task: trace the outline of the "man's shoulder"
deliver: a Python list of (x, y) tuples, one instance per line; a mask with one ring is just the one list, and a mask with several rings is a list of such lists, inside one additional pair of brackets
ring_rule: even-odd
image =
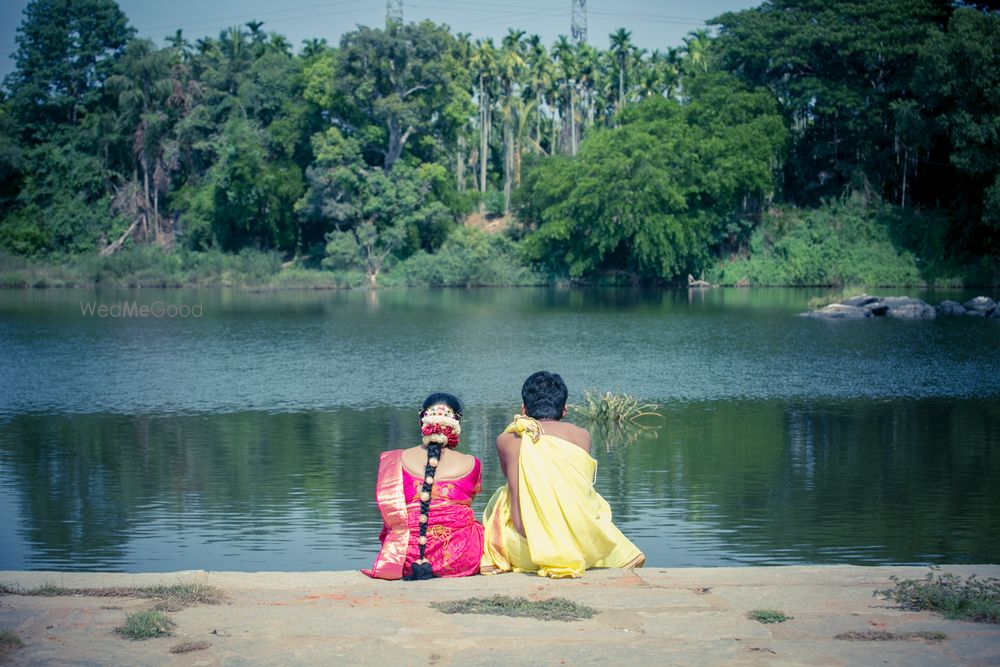
[(560, 429), (568, 436), (572, 439), (579, 439), (589, 441), (591, 436), (588, 430), (571, 422), (563, 421), (560, 424)]
[(590, 433), (587, 429), (575, 424), (571, 422), (562, 422), (564, 426), (568, 428), (573, 432), (580, 435), (588, 438), (590, 437)]
[(570, 422), (560, 422), (558, 432), (553, 432), (554, 435), (568, 441), (589, 451), (592, 440), (590, 432), (586, 429)]
[(520, 438), (515, 434), (506, 432), (502, 432), (497, 436), (496, 445), (498, 449), (504, 448), (504, 449), (517, 446), (520, 444)]

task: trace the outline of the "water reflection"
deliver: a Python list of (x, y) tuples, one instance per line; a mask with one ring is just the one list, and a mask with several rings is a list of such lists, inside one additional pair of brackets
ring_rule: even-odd
[[(617, 522), (658, 567), (714, 564), (995, 562), (1000, 559), (1000, 432), (1000, 408), (994, 400), (934, 400), (874, 401), (716, 401), (668, 403), (662, 426), (611, 446), (598, 441), (598, 490), (612, 503)], [(380, 519), (373, 501), (377, 452), (415, 442), (417, 430), (413, 409), (388, 408), (274, 413), (251, 411), (216, 414), (84, 415), (19, 414), (0, 424), (0, 501), (1, 569), (75, 569), (157, 571), (194, 568), (240, 570), (304, 570), (356, 568), (366, 565), (374, 554)], [(502, 482), (491, 443), (510, 417), (510, 409), (471, 409), (467, 415), (464, 448), (483, 459), (486, 491), (474, 508), (480, 514), (489, 490)]]

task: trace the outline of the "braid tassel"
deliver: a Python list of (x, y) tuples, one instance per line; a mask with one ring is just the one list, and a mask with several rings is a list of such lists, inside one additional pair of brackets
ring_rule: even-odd
[(435, 577), (430, 561), (425, 556), (427, 538), (426, 538), (429, 516), (429, 509), (432, 489), (437, 466), (440, 459), (442, 445), (438, 442), (431, 442), (427, 444), (428, 458), (425, 470), (424, 482), (421, 488), (420, 496), (421, 500), (420, 507), (419, 548), (419, 559), (413, 562), (411, 568), (411, 573), (407, 580), (427, 580)]

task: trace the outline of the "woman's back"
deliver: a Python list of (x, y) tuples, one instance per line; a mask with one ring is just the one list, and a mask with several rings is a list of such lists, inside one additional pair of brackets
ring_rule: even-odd
[[(473, 468), (477, 460), (476, 457), (452, 450), (445, 449), (441, 453), (435, 476), (435, 483), (442, 480), (455, 479), (468, 474)], [(427, 461), (427, 451), (425, 447), (417, 446), (402, 450), (402, 462), (404, 469), (414, 476), (423, 478)]]

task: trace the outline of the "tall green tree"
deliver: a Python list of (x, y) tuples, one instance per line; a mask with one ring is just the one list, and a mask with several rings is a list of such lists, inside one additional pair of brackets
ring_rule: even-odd
[(895, 100), (913, 97), (912, 78), (921, 47), (945, 23), (950, 8), (936, 0), (769, 0), (754, 9), (724, 14), (713, 21), (721, 30), (716, 49), (722, 67), (751, 84), (770, 87), (781, 104), (794, 136), (785, 176), (786, 194), (802, 203), (817, 202), (821, 196), (840, 195), (845, 186), (892, 198), (903, 176), (893, 148), (895, 114), (892, 105)]
[(16, 36), (17, 49), (14, 55), (16, 69), (4, 82), (11, 94), (11, 101), (26, 129), (30, 131), (38, 130), (48, 123), (75, 123), (100, 101), (102, 84), (112, 73), (115, 60), (120, 58), (134, 30), (129, 26), (125, 15), (114, 0), (32, 0), (27, 6)]
[[(931, 135), (939, 150), (931, 164), (919, 165), (923, 171), (933, 170), (931, 177), (945, 185), (934, 189), (935, 195), (952, 205), (955, 223), (951, 240), (958, 251), (966, 255), (1000, 258), (1000, 13), (964, 7), (956, 10), (944, 31), (936, 33), (924, 44), (916, 74), (916, 88), (920, 95), (904, 109), (921, 117), (910, 121), (915, 125), (910, 132), (914, 143)], [(947, 162), (950, 168), (942, 169), (940, 162)]]
[(390, 171), (411, 138), (430, 131), (436, 110), (444, 106), (456, 68), (452, 60), (455, 49), (454, 38), (446, 28), (425, 20), (418, 24), (389, 24), (384, 30), (361, 27), (342, 38), (337, 60), (336, 78), (332, 83), (328, 109), (335, 114), (341, 110), (332, 106), (339, 99), (362, 111), (379, 132), (384, 172)]
[(691, 101), (686, 104), (656, 96), (625, 109), (618, 128), (593, 130), (584, 141), (578, 156), (537, 161), (527, 170), (519, 198), (521, 216), (538, 229), (525, 240), (527, 257), (551, 269), (577, 278), (603, 272), (625, 272), (639, 278), (668, 280), (703, 268), (711, 259), (710, 251), (725, 242), (735, 244), (750, 231), (764, 204), (773, 194), (774, 173), (780, 166), (786, 136), (782, 120), (768, 92), (746, 88), (727, 75), (703, 75), (690, 90)]

